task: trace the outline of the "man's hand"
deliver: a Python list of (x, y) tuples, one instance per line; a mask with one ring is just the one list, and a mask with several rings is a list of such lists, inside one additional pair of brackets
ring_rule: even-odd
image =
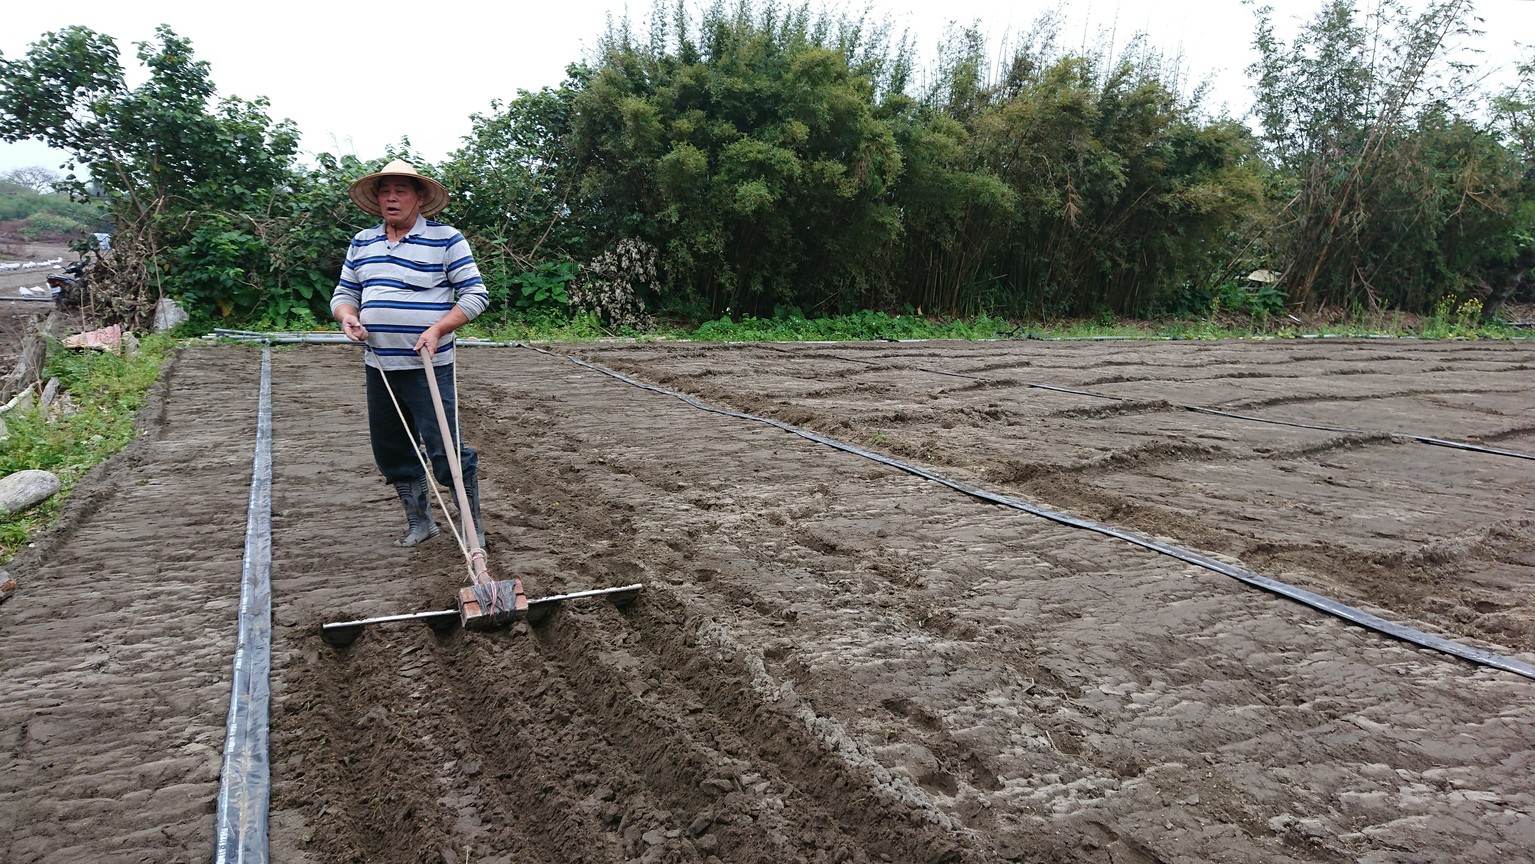
[(359, 342), (365, 342), (369, 334), (366, 328), (361, 324), (358, 315), (344, 312), (337, 317), (344, 333), (349, 339)]
[(419, 356), (424, 351), (428, 352), (427, 357), (435, 355), (440, 341), (455, 330), (468, 322), (468, 318), (460, 307), (456, 306), (420, 335), (414, 345), (414, 350)]
[(435, 355), (440, 338), (435, 328), (429, 328), (419, 336), (414, 346), (414, 350), (418, 355), (425, 351), (429, 357)]

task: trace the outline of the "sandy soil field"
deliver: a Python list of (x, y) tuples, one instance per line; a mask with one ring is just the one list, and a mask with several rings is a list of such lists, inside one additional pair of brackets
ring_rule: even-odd
[[(399, 504), (372, 468), (362, 416), (360, 356), (350, 347), (274, 348), (272, 860), (286, 862), (1475, 862), (1529, 860), (1535, 848), (1535, 682), (1395, 641), (1162, 554), (1001, 506), (755, 421), (713, 413), (574, 364), (572, 356), (721, 407), (777, 419), (1009, 496), (1187, 547), (1465, 644), (1535, 662), (1535, 461), (1420, 443), (1422, 435), (1535, 454), (1535, 344), (1323, 340), (1277, 343), (1043, 342), (732, 346), (657, 345), (465, 350), (460, 375), (466, 439), (480, 451), (491, 572), (524, 578), (530, 596), (643, 581), (647, 589), (633, 608), (571, 604), (540, 626), (440, 637), (420, 625), (376, 628), (342, 651), (317, 638), (321, 622), (446, 607), (464, 572), (451, 540), (398, 551)], [(84, 483), (61, 526), (11, 563), (23, 589), (0, 613), (0, 861), (204, 862), (210, 858), (252, 455), (260, 349), (199, 345), (174, 360), (143, 416), (143, 437)], [(1352, 431), (1326, 431), (1193, 412), (1188, 405)]]
[[(0, 262), (42, 262), (62, 258), (62, 264), (66, 266), (78, 260), (80, 256), (69, 248), (67, 244), (51, 242), (46, 243), (10, 240), (0, 242)], [(61, 270), (55, 267), (40, 268), (0, 271), (0, 301), (8, 301), (21, 295), (18, 288), (46, 288), (46, 277)], [(39, 303), (45, 307), (49, 304)]]

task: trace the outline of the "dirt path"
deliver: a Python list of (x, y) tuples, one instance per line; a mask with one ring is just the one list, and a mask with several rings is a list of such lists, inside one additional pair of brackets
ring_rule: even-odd
[[(711, 414), (530, 350), (467, 352), (463, 379), (466, 438), (480, 450), (492, 572), (523, 577), (532, 596), (643, 580), (647, 592), (632, 610), (573, 605), (539, 628), (439, 639), (423, 626), (375, 630), (341, 653), (315, 638), (321, 621), (445, 606), (462, 574), (451, 543), (395, 551), (399, 506), (372, 470), (361, 418), (359, 358), (347, 348), (274, 351), (274, 552), (273, 861), (481, 862), (1511, 861), (1535, 848), (1531, 682), (1402, 645), (1161, 555), (994, 506), (763, 425)], [(633, 347), (581, 350), (595, 361), (726, 406), (779, 417), (1001, 491), (1173, 540), (1451, 636), (1532, 660), (1532, 462), (1446, 450), (1379, 433), (1434, 434), (1535, 451), (1529, 345), (1331, 342), (1311, 344), (1069, 344)], [(82, 811), (84, 802), (191, 783), (207, 808), (197, 817), (167, 805), (110, 809), (68, 825), (74, 848), (119, 850), (92, 860), (207, 860), (217, 762), (168, 764), (152, 779), (110, 773), (106, 754), (60, 746), (6, 772), (0, 813), (27, 795), (33, 818), (0, 825), (0, 848), (18, 862), (49, 860), (65, 833), (34, 817)], [(242, 526), (257, 364), (248, 350), (184, 355), (153, 430), (170, 440), (199, 427), (228, 434), (196, 461), (138, 444), (176, 518), (151, 555), (170, 559), (179, 527), (216, 498)], [(51, 706), (41, 694), (93, 686), (84, 655), (27, 661), (30, 674), (0, 683), (0, 743), (21, 754)], [(139, 613), (144, 630), (206, 617), (232, 627), (241, 528), (219, 525), (220, 573)], [(0, 609), (0, 657), (78, 654), (73, 636), (18, 617), (16, 602)], [(107, 516), (102, 508), (76, 514), (71, 539), (39, 554), (53, 572), (101, 569), (116, 546), (85, 540)], [(1358, 435), (1243, 422), (1177, 409), (1184, 402), (1368, 430)], [(183, 699), (186, 729), (217, 727), (228, 695), (212, 684)], [(177, 744), (124, 737), (113, 758), (137, 766), (169, 759)], [(120, 836), (162, 828), (182, 835), (134, 858)], [(100, 701), (76, 706), (82, 727), (110, 739), (111, 709)], [(169, 665), (189, 677), (205, 642), (179, 632), (188, 657)], [(1033, 382), (1129, 397), (1121, 403), (1026, 387)], [(103, 489), (133, 488), (124, 467), (101, 478)]]

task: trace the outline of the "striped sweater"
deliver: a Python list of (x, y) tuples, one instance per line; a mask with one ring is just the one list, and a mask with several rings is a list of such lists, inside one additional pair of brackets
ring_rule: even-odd
[[(383, 223), (356, 233), (352, 241), (331, 299), (332, 312), (344, 304), (358, 308), (361, 324), (369, 331), (366, 364), (387, 370), (422, 368), (422, 362), (412, 349), (419, 335), (458, 306), (470, 321), (484, 311), (490, 299), (466, 239), (454, 227), (418, 217), (415, 227), (398, 243), (389, 243)], [(453, 338), (451, 333), (440, 341), (432, 365), (439, 366), (453, 362)]]

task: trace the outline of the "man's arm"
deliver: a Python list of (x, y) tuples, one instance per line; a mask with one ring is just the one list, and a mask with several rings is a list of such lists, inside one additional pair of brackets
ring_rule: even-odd
[(414, 347), (418, 354), (426, 347), (434, 354), (440, 340), (470, 321), (486, 309), (489, 302), (489, 295), (467, 242), (460, 233), (446, 251), (444, 269), (456, 296), (456, 305), (442, 318), (420, 336)]
[(348, 249), (336, 287), (333, 292), (330, 304), (334, 319), (340, 323), (346, 336), (354, 341), (366, 341), (369, 332), (360, 324), (359, 315), (362, 289), (352, 264), (356, 246), (352, 245)]

